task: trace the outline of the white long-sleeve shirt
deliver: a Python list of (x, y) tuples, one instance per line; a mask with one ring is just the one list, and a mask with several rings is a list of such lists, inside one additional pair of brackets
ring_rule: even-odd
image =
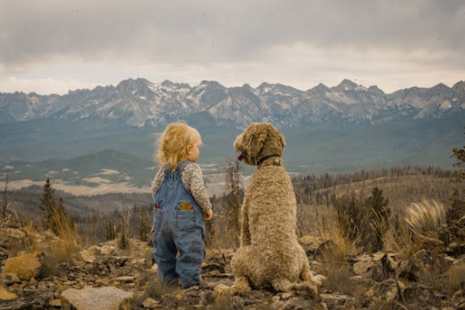
[[(182, 176), (182, 182), (185, 189), (189, 191), (193, 197), (202, 209), (204, 213), (212, 208), (211, 203), (208, 196), (203, 178), (202, 170), (198, 164), (191, 162), (184, 166), (181, 172)], [(152, 192), (155, 194), (163, 182), (164, 178), (164, 167), (160, 167), (152, 183)]]

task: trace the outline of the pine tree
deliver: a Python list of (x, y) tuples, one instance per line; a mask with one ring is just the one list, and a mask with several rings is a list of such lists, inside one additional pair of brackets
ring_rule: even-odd
[(66, 212), (64, 208), (64, 203), (61, 197), (57, 200), (49, 178), (47, 178), (46, 182), (43, 188), (43, 192), (42, 197), (40, 201), (41, 203), (40, 208), (44, 211), (45, 215), (45, 226), (53, 231), (57, 236), (61, 236), (62, 234), (74, 231), (74, 226), (73, 222), (69, 219)]
[(365, 200), (365, 207), (372, 211), (368, 213), (368, 219), (370, 230), (370, 244), (373, 251), (378, 251), (382, 249), (383, 243), (383, 236), (387, 229), (388, 225), (388, 220), (391, 213), (390, 209), (388, 208), (389, 200), (383, 197), (383, 190), (381, 190), (377, 187), (372, 188), (372, 195)]
[(40, 208), (44, 211), (45, 215), (45, 224), (48, 229), (52, 229), (56, 234), (56, 228), (53, 222), (53, 217), (56, 212), (55, 213), (56, 205), (54, 191), (51, 185), (50, 180), (48, 177), (43, 188), (43, 193), (42, 195)]
[(450, 230), (449, 233), (451, 240), (456, 239), (465, 240), (465, 145), (461, 148), (454, 148), (452, 157), (458, 161), (452, 165), (456, 168), (453, 174), (453, 180), (456, 186), (450, 198), (451, 205), (447, 213), (447, 222)]
[(139, 225), (138, 229), (140, 238), (140, 240), (144, 241), (148, 241), (149, 239), (151, 227), (150, 220), (150, 215), (146, 212), (142, 212), (139, 216)]
[(359, 204), (359, 200), (356, 195), (354, 191), (350, 192), (352, 193), (347, 193), (342, 196), (343, 197), (337, 198), (333, 195), (332, 199), (337, 213), (339, 225), (342, 230), (344, 236), (346, 236), (348, 240), (353, 241), (360, 235), (362, 222), (361, 218), (361, 214)]

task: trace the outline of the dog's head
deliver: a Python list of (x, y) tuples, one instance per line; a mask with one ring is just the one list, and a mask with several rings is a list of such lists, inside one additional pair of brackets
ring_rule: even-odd
[(285, 142), (284, 138), (277, 129), (268, 123), (252, 123), (236, 138), (234, 145), (236, 152), (241, 152), (240, 158), (247, 164), (252, 165), (256, 165), (263, 158), (267, 156), (274, 155), (281, 156), (285, 146)]

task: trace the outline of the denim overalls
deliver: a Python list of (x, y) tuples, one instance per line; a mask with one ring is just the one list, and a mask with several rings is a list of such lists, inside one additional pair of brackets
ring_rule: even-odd
[[(158, 266), (158, 275), (161, 281), (169, 285), (177, 284), (179, 278), (183, 287), (189, 287), (193, 285), (199, 284), (201, 277), (201, 265), (205, 256), (205, 247), (204, 243), (205, 235), (205, 228), (203, 220), (203, 212), (201, 208), (190, 193), (185, 189), (182, 183), (182, 168), (191, 162), (185, 161), (180, 164), (172, 171), (165, 167), (164, 170), (164, 179), (155, 196), (153, 238), (154, 254), (154, 258)], [(177, 259), (177, 252), (179, 252), (179, 256)]]

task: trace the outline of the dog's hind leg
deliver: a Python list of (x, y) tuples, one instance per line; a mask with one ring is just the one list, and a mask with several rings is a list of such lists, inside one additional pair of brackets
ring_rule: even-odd
[(250, 267), (249, 265), (251, 260), (250, 249), (249, 247), (240, 247), (232, 258), (231, 264), (235, 278), (235, 282), (231, 288), (230, 292), (232, 295), (236, 294), (245, 293), (251, 291), (251, 287), (250, 287), (248, 278)]
[(288, 279), (284, 278), (275, 278), (277, 279), (273, 279), (271, 284), (276, 291), (281, 291), (285, 292), (290, 291), (293, 289), (293, 285)]

